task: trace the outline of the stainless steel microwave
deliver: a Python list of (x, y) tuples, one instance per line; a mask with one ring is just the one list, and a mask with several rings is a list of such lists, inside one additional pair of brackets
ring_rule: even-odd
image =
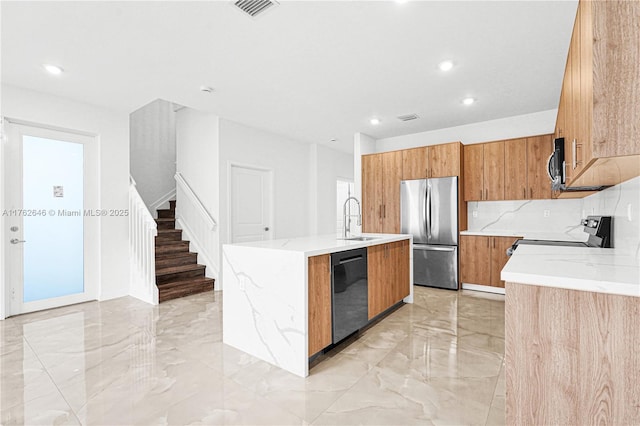
[(565, 159), (565, 140), (563, 137), (554, 139), (553, 146), (553, 151), (549, 157), (547, 167), (547, 172), (551, 182), (551, 189), (555, 191), (569, 192), (588, 191), (600, 191), (610, 186), (598, 186), (566, 187), (566, 169), (567, 165)]

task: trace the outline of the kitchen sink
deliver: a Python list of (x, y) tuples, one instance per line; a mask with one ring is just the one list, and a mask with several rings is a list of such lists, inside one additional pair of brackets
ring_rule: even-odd
[(356, 236), (358, 237), (344, 238), (343, 238), (344, 240), (353, 241), (367, 241), (379, 239), (381, 237), (376, 237), (360, 236)]

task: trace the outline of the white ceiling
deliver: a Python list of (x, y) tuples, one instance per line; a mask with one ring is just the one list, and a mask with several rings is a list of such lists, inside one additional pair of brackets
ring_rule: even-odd
[[(217, 114), (225, 118), (310, 143), (319, 142), (350, 153), (355, 132), (367, 133), (377, 139), (557, 108), (567, 50), (577, 3), (573, 1), (482, 1), (460, 2), (410, 1), (402, 5), (392, 1), (282, 1), (279, 6), (254, 20), (236, 9), (230, 1), (78, 2), (50, 2), (2, 1), (2, 81), (6, 83), (130, 112), (158, 98)], [(60, 64), (66, 72), (57, 78), (43, 71), (41, 63)], [(447, 74), (440, 72), (436, 64), (451, 57), (457, 65)], [(421, 119), (404, 123), (394, 117), (416, 112)], [(473, 106), (463, 106), (460, 101), (468, 95), (479, 99)], [(202, 93), (199, 89), (202, 84), (216, 88), (213, 94)], [(373, 115), (383, 120), (377, 127), (368, 122)]]

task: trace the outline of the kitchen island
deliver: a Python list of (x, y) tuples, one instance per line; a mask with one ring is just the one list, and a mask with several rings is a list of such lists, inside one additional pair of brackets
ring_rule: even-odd
[(502, 271), (502, 279), (506, 280), (505, 322), (506, 424), (536, 425), (541, 424), (640, 424), (640, 272), (640, 260), (637, 253), (617, 249), (576, 247), (519, 246)]
[[(327, 327), (331, 328), (331, 297), (330, 254), (355, 249), (366, 248), (368, 253), (368, 290), (369, 318), (373, 319), (401, 300), (407, 303), (413, 303), (412, 274), (412, 236), (400, 234), (364, 234), (365, 240), (347, 240), (331, 235), (263, 241), (228, 245), (223, 245), (222, 274), (223, 300), (223, 342), (272, 364), (303, 377), (308, 375), (309, 357), (330, 344), (326, 339)], [(394, 292), (387, 291), (394, 286), (400, 288)]]

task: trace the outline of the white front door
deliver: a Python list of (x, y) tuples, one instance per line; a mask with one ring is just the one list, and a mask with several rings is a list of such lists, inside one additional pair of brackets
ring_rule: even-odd
[(267, 240), (272, 238), (273, 232), (271, 228), (271, 171), (255, 168), (232, 165), (230, 176), (230, 216), (231, 230), (230, 241), (234, 243)]
[(90, 237), (96, 237), (92, 230), (87, 232), (86, 196), (89, 192), (85, 177), (85, 161), (88, 151), (92, 151), (93, 137), (22, 125), (11, 124), (7, 126), (8, 142), (5, 153), (5, 202), (2, 214), (4, 221), (6, 268), (5, 282), (8, 290), (9, 316), (95, 299), (95, 286), (87, 284), (85, 249)]

